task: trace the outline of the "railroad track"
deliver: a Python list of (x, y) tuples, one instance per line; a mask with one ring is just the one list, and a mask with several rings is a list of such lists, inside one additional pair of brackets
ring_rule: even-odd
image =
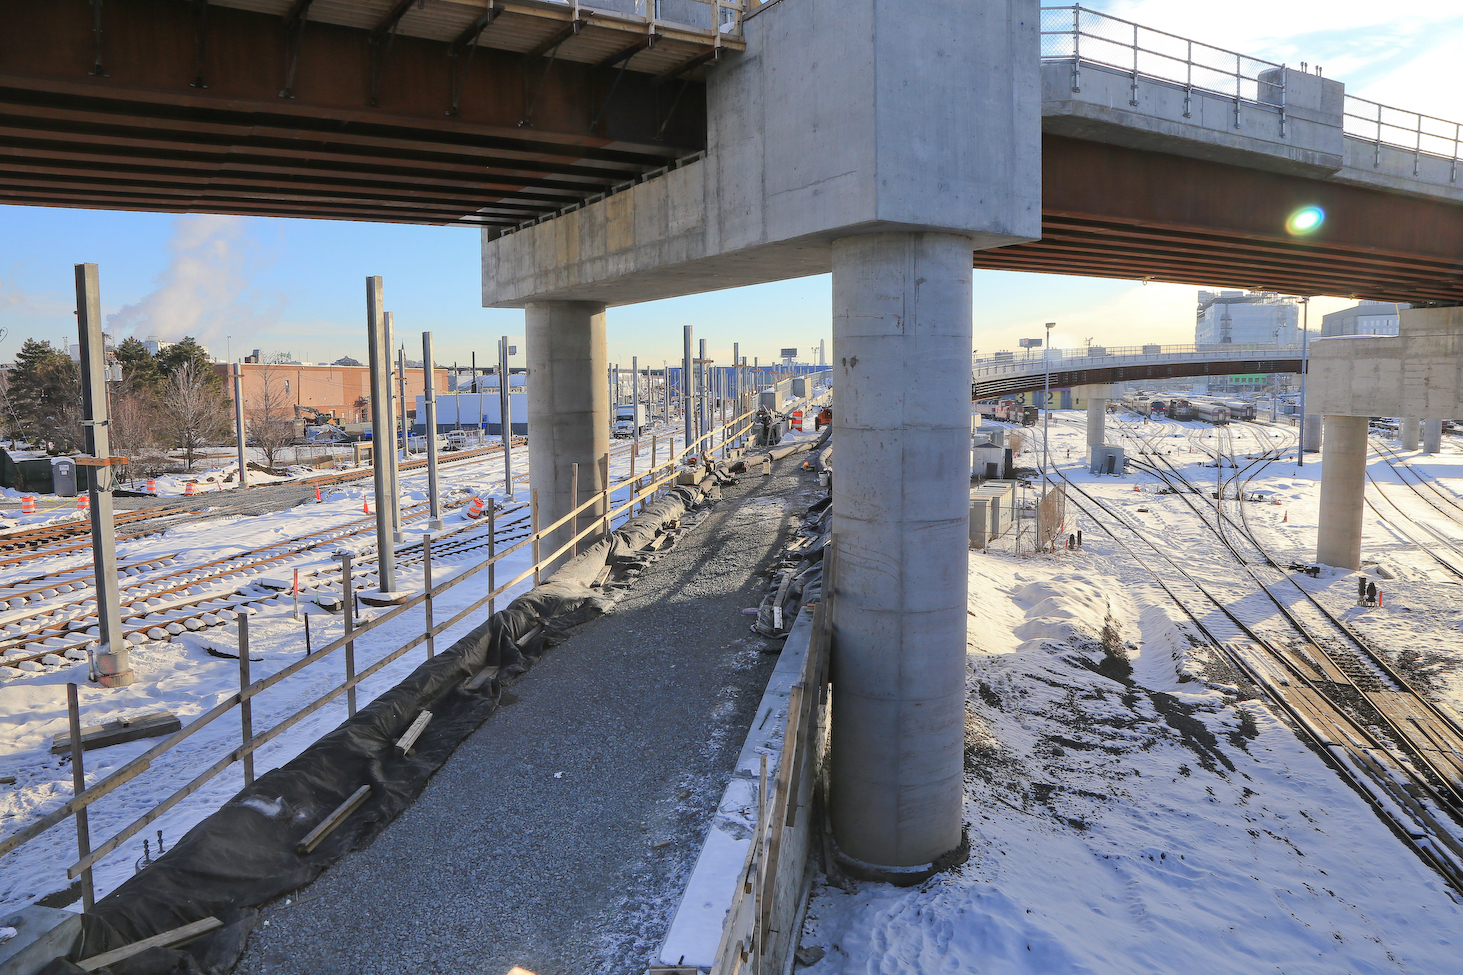
[[(1356, 686), (1331, 658), (1276, 641), (1240, 617), (1231, 608), (1232, 600), (1203, 583), (1140, 526), (1131, 522), (1116, 508), (1090, 494), (1059, 470), (1075, 505), (1136, 562), (1147, 567), (1154, 580), (1199, 631), (1286, 714), (1327, 763), (1364, 798), (1407, 846), (1442, 875), (1455, 890), (1463, 892), (1463, 824), (1458, 820), (1459, 798), (1448, 779), (1431, 774), (1364, 723), (1353, 718), (1332, 699), (1338, 687)], [(1172, 571), (1160, 572), (1113, 530), (1113, 523), (1130, 534)], [(1217, 612), (1223, 623), (1206, 622), (1179, 590), (1186, 587)], [(1410, 719), (1421, 729), (1427, 717), (1426, 702), (1412, 694), (1410, 698), (1425, 708)], [(1274, 460), (1256, 460), (1230, 478), (1235, 483), (1246, 469)], [(1256, 579), (1256, 583), (1274, 600), (1274, 594)], [(1388, 699), (1383, 706), (1395, 706), (1400, 702)], [(1453, 748), (1453, 759), (1463, 753)], [(1441, 741), (1434, 750), (1443, 752)]]

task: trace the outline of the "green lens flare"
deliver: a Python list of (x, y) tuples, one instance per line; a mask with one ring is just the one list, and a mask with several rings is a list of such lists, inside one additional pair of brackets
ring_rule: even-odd
[(1308, 206), (1297, 211), (1290, 216), (1286, 222), (1286, 230), (1293, 235), (1303, 235), (1311, 233), (1318, 229), (1323, 223), (1325, 219), (1325, 213), (1323, 209), (1317, 206)]

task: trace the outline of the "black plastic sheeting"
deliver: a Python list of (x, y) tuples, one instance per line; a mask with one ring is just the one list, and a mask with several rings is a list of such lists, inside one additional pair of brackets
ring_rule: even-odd
[[(784, 561), (779, 571), (774, 572), (769, 589), (758, 608), (758, 614), (751, 628), (762, 637), (779, 638), (787, 636), (804, 603), (816, 601), (821, 595), (824, 553), (831, 534), (832, 514), (830, 495), (810, 507), (801, 527), (801, 533), (813, 540)], [(793, 577), (782, 603), (782, 627), (777, 627), (774, 609), (777, 594), (786, 573), (792, 573)]]
[[(52, 961), (39, 975), (71, 975), (83, 970), (72, 963), (214, 915), (226, 926), (179, 949), (153, 948), (100, 971), (118, 975), (225, 975), (238, 961), (261, 905), (306, 885), (343, 854), (366, 847), (408, 806), (457, 747), (497, 708), (503, 682), (523, 673), (569, 629), (604, 612), (612, 602), (588, 586), (608, 564), (627, 561), (726, 480), (725, 472), (714, 470), (702, 488), (675, 486), (641, 513), (558, 570), (549, 581), (518, 598), (280, 768), (269, 771), (194, 828), (161, 857), (96, 904), (83, 918), (83, 939), (69, 957)], [(372, 787), (369, 799), (307, 856), (296, 855), (295, 844), (365, 783)], [(424, 708), (434, 716), (409, 757), (398, 756), (393, 745)], [(473, 693), (463, 689), (466, 681), (488, 666), (499, 666), (498, 676)]]

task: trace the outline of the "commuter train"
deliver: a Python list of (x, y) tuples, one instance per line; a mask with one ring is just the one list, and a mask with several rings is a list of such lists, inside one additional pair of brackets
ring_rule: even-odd
[(1120, 402), (1124, 408), (1134, 413), (1145, 416), (1150, 415), (1150, 396), (1144, 391), (1139, 390), (1125, 393)]
[(1229, 409), (1231, 420), (1254, 421), (1257, 417), (1257, 407), (1253, 401), (1226, 399), (1221, 402)]
[(1224, 401), (1208, 397), (1196, 397), (1192, 400), (1193, 418), (1205, 422), (1218, 425), (1230, 423), (1231, 418), (1231, 411)]
[(1172, 397), (1167, 401), (1166, 414), (1170, 419), (1181, 420), (1191, 420), (1195, 418), (1194, 407), (1188, 399), (1177, 397)]

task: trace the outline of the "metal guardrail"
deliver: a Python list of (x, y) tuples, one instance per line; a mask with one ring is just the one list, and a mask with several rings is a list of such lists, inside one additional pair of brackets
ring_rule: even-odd
[[(1189, 117), (1194, 91), (1231, 99), (1234, 106), (1234, 127), (1239, 128), (1242, 104), (1276, 111), (1282, 139), (1286, 133), (1286, 86), (1291, 68), (1151, 28), (1076, 5), (1041, 7), (1041, 57), (1043, 61), (1071, 61), (1072, 91), (1081, 91), (1081, 69), (1083, 62), (1120, 71), (1130, 76), (1130, 105), (1137, 106), (1140, 78), (1181, 85), (1185, 92), (1184, 117)], [(1374, 144), (1374, 167), (1380, 167), (1383, 145), (1413, 153), (1415, 175), (1419, 175), (1423, 155), (1451, 161), (1450, 182), (1457, 183), (1460, 153), (1463, 148), (1463, 123), (1441, 119), (1346, 94), (1343, 107), (1343, 134)]]
[(1343, 130), (1346, 135), (1374, 143), (1374, 168), (1380, 167), (1382, 147), (1387, 146), (1412, 152), (1414, 164), (1413, 175), (1419, 175), (1423, 155), (1433, 156), (1451, 160), (1450, 182), (1456, 183), (1458, 179), (1460, 145), (1463, 141), (1463, 124), (1388, 106), (1349, 94), (1344, 99)]
[(1237, 361), (1266, 356), (1291, 357), (1300, 355), (1300, 348), (1266, 343), (1239, 343), (1218, 345), (1147, 345), (1128, 347), (1091, 347), (1063, 350), (1049, 350), (1050, 355), (1020, 355), (1009, 351), (972, 359), (972, 375), (976, 380), (1003, 375), (1041, 373), (1049, 367), (1054, 371), (1070, 371), (1074, 369), (1151, 364), (1202, 359), (1217, 361)]
[(1190, 117), (1194, 92), (1216, 95), (1233, 101), (1234, 128), (1241, 126), (1241, 106), (1247, 104), (1277, 112), (1282, 139), (1285, 134), (1288, 67), (1144, 26), (1076, 5), (1041, 8), (1041, 56), (1044, 61), (1071, 61), (1072, 91), (1081, 91), (1081, 67), (1084, 62), (1126, 72), (1130, 77), (1130, 105), (1138, 106), (1139, 78), (1166, 81), (1183, 87), (1185, 94), (1184, 117)]

